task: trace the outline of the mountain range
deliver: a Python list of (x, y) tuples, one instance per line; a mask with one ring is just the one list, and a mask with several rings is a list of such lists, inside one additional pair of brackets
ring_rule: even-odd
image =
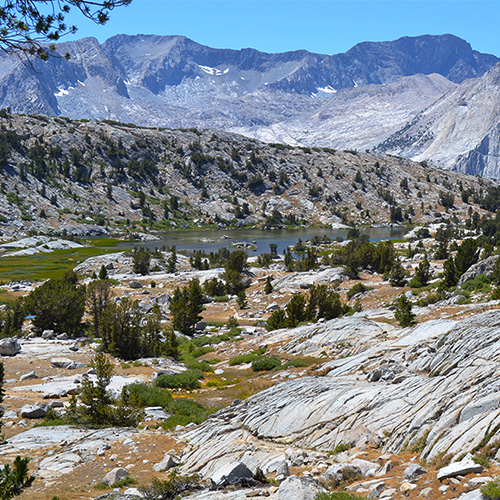
[[(232, 50), (208, 48), (182, 36), (116, 35), (101, 44), (92, 37), (56, 45), (57, 55), (47, 61), (33, 60), (32, 67), (24, 65), (14, 56), (0, 57), (0, 105), (19, 113), (65, 116), (77, 119), (111, 120), (147, 126), (173, 128), (209, 128), (236, 132), (269, 142), (280, 142), (294, 145), (357, 149), (377, 149), (417, 160), (426, 160), (445, 168), (495, 177), (500, 174), (492, 144), (495, 138), (496, 108), (488, 104), (495, 99), (495, 75), (500, 70), (495, 66), (500, 60), (495, 56), (474, 51), (466, 41), (452, 35), (405, 37), (391, 42), (362, 42), (343, 54), (330, 55), (314, 54), (304, 50), (275, 54), (264, 53), (253, 49)], [(450, 126), (454, 133), (449, 136), (434, 132), (445, 115), (452, 121), (463, 115), (464, 108), (460, 96), (467, 94), (479, 125), (473, 121), (462, 129)], [(487, 106), (488, 120), (481, 120), (482, 106)], [(476, 92), (486, 97), (471, 100)], [(61, 56), (70, 53), (69, 61)]]

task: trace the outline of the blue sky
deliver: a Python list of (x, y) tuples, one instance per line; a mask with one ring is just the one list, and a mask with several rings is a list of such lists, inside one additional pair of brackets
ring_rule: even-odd
[(480, 1), (466, 0), (462, 1), (450, 0), (427, 1), (403, 0), (382, 1), (374, 0), (353, 0), (349, 1), (331, 0), (228, 0), (221, 1), (202, 0), (132, 0), (132, 5), (114, 11), (109, 22), (104, 26), (96, 26), (89, 21), (73, 15), (70, 20), (80, 27), (75, 38), (94, 35), (101, 41), (117, 33), (135, 34), (142, 33), (165, 35), (184, 35), (202, 44), (214, 47), (239, 49), (245, 47), (252, 47), (262, 51), (271, 52), (305, 49), (314, 52), (332, 54), (346, 51), (358, 42), (392, 40), (407, 35), (452, 33), (469, 41), (474, 49), (500, 56), (500, 3), (496, 0)]

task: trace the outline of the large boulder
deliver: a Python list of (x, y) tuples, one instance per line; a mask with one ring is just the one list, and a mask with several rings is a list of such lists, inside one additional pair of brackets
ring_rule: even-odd
[(17, 338), (13, 337), (9, 337), (11, 338), (6, 338), (0, 339), (0, 355), (5, 356), (14, 356), (21, 351), (21, 346)]
[(213, 483), (218, 487), (236, 484), (244, 480), (252, 480), (254, 476), (252, 472), (243, 462), (233, 461), (217, 470), (210, 478)]
[(44, 418), (49, 410), (49, 405), (42, 403), (34, 403), (36, 404), (31, 404), (23, 406), (20, 410), (21, 417), (26, 418), (35, 419), (40, 418)]
[(102, 483), (106, 484), (109, 486), (111, 486), (117, 483), (126, 479), (128, 475), (128, 473), (126, 469), (119, 467), (113, 469), (105, 475), (102, 481)]
[(314, 479), (305, 477), (290, 476), (281, 483), (278, 493), (278, 500), (314, 500), (318, 493), (325, 491)]
[(464, 476), (471, 473), (480, 473), (484, 470), (482, 466), (474, 462), (471, 455), (467, 454), (461, 462), (456, 462), (449, 465), (440, 469), (437, 475), (438, 480), (455, 477), (460, 475)]
[(165, 454), (165, 455), (161, 462), (155, 465), (153, 468), (154, 471), (159, 472), (167, 470), (175, 466), (176, 464), (172, 456), (168, 454)]
[(461, 285), (483, 274), (490, 278), (495, 268), (496, 263), (499, 257), (498, 255), (493, 255), (471, 266), (460, 278), (457, 285)]

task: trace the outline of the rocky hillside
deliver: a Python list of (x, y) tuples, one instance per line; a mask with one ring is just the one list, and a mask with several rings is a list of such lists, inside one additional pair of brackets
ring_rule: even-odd
[(355, 222), (369, 225), (408, 220), (424, 221), (465, 219), (473, 208), (467, 203), (478, 199), (492, 183), (482, 179), (432, 169), (400, 158), (321, 148), (297, 148), (275, 144), (266, 144), (225, 132), (147, 129), (123, 124), (33, 116), (21, 116), (4, 113), (0, 120), (1, 165), (0, 200), (1, 229), (5, 238), (30, 229), (43, 231), (65, 229), (71, 232), (76, 225), (88, 224), (92, 232), (133, 229), (135, 222), (152, 229), (194, 226), (261, 225), (276, 227), (306, 223), (326, 225)]
[(377, 148), (379, 151), (397, 154), (419, 161), (424, 159), (442, 168), (450, 169), (471, 174), (498, 178), (500, 174), (499, 153), (498, 149), (500, 120), (499, 106), (500, 65), (496, 65), (482, 77), (466, 81), (427, 108), (403, 128), (391, 136)]
[[(71, 59), (53, 58), (46, 62), (33, 61), (34, 68), (26, 67), (14, 56), (0, 59), (0, 107), (10, 107), (17, 112), (67, 116), (72, 118), (109, 119), (146, 126), (214, 128), (241, 132), (276, 142), (317, 146), (366, 148), (382, 141), (442, 95), (456, 83), (482, 75), (498, 61), (497, 57), (474, 51), (467, 42), (452, 35), (405, 37), (395, 41), (358, 44), (346, 53), (333, 55), (314, 54), (303, 50), (278, 54), (267, 54), (252, 49), (234, 50), (212, 49), (180, 36), (118, 35), (101, 44), (92, 38), (59, 44), (56, 52), (71, 55)], [(412, 77), (416, 75), (441, 75), (427, 81), (420, 76), (386, 89), (366, 88), (366, 102), (363, 88), (368, 85), (386, 85), (402, 77)], [(338, 134), (337, 125), (354, 115), (361, 117), (351, 131), (344, 129)], [(389, 117), (384, 109), (385, 103), (399, 111)], [(373, 108), (382, 111), (381, 117), (374, 117)], [(355, 89), (355, 93), (338, 91), (342, 89)]]

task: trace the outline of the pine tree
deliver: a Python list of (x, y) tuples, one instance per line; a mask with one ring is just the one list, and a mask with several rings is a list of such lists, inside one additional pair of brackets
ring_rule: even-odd
[(171, 273), (175, 273), (177, 269), (176, 266), (177, 263), (176, 246), (172, 246), (170, 253), (170, 255), (167, 262), (167, 272)]
[(264, 290), (265, 294), (268, 295), (273, 291), (272, 281), (272, 277), (270, 275), (268, 276), (267, 276), (265, 285)]
[(395, 312), (395, 319), (399, 322), (400, 326), (405, 327), (413, 326), (416, 322), (415, 315), (412, 311), (412, 305), (404, 293), (398, 297), (397, 308)]

